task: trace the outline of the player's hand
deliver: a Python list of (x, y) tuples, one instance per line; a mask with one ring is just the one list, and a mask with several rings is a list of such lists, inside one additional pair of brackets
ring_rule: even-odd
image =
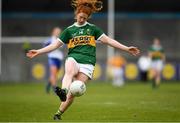
[(129, 47), (128, 48), (128, 52), (133, 55), (136, 56), (140, 54), (140, 50), (136, 47), (131, 46)]
[(38, 50), (29, 50), (27, 54), (26, 52), (26, 56), (30, 58), (34, 58), (35, 56), (39, 55), (39, 54)]

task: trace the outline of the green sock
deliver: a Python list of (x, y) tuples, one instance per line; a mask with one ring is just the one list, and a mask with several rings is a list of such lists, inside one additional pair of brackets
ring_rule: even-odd
[(58, 111), (57, 110), (56, 114), (61, 115), (65, 112), (62, 111), (61, 112), (59, 108)]

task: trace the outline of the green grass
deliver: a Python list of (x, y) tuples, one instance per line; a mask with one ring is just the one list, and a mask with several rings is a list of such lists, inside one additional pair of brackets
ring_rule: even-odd
[[(102, 122), (135, 121), (150, 122), (157, 121), (161, 122), (162, 121), (180, 121), (180, 83), (164, 83), (157, 89), (153, 90), (150, 84), (134, 83), (130, 83), (126, 85), (122, 88), (117, 88), (113, 87), (108, 83), (95, 83), (91, 82), (91, 83), (87, 85), (87, 91), (84, 96), (75, 99), (75, 101), (71, 107), (64, 113), (63, 117), (63, 121), (97, 121)], [(47, 121), (51, 123), (53, 114), (56, 112), (59, 106), (59, 99), (52, 93), (48, 95), (44, 90), (44, 83), (30, 83), (24, 84), (0, 84), (0, 121), (5, 122), (38, 121)]]

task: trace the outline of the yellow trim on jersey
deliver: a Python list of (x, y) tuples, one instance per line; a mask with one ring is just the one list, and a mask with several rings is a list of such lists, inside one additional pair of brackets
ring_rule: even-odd
[(158, 51), (153, 51), (152, 53), (152, 57), (158, 57), (162, 58), (163, 54), (162, 52)]
[(74, 48), (75, 46), (86, 45), (90, 45), (96, 47), (95, 37), (93, 36), (77, 36), (69, 40), (68, 46), (68, 50), (70, 48)]

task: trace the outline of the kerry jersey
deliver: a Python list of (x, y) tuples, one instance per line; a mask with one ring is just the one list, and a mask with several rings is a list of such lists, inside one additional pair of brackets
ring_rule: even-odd
[(82, 25), (77, 25), (79, 24), (75, 23), (64, 30), (61, 34), (59, 38), (63, 43), (67, 44), (68, 50), (68, 57), (72, 57), (79, 63), (86, 64), (90, 64), (95, 65), (96, 61), (96, 39), (97, 41), (102, 37), (103, 33), (101, 29), (100, 29), (96, 26), (87, 22), (86, 23)]
[(149, 48), (149, 52), (153, 53), (152, 54), (152, 60), (158, 60), (163, 58), (164, 52), (163, 48), (159, 46), (159, 47), (153, 45)]

